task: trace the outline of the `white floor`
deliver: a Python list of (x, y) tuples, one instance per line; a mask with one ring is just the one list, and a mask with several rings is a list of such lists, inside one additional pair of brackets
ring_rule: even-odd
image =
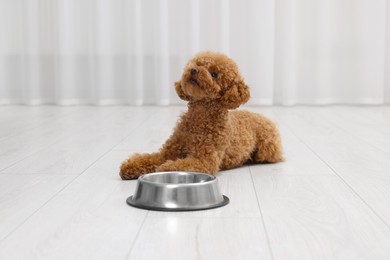
[(247, 109), (265, 114), (277, 121), (281, 130), (287, 161), (279, 164), (250, 166), (219, 173), (218, 177), (223, 191), (232, 200), (228, 206), (212, 210), (180, 213), (147, 211), (130, 207), (124, 201), (134, 192), (136, 181), (121, 181), (118, 175), (119, 163), (133, 152), (155, 151), (169, 135), (179, 114), (185, 107), (22, 107), (0, 107), (0, 259), (221, 259), (390, 259), (390, 107), (264, 107)]

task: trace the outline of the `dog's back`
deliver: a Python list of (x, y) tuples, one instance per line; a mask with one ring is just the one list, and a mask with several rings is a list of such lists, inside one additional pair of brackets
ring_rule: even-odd
[(269, 119), (259, 114), (242, 110), (237, 110), (235, 111), (230, 111), (229, 114), (230, 133), (228, 142), (230, 143), (226, 151), (221, 167), (221, 169), (228, 169), (237, 167), (242, 165), (249, 161), (255, 162), (278, 162), (283, 160), (280, 136), (276, 125)]

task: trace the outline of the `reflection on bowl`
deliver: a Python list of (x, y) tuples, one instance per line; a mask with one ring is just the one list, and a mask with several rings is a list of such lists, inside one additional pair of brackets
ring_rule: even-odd
[(153, 210), (172, 211), (183, 211), (207, 209), (219, 207), (223, 206), (229, 203), (229, 199), (221, 193), (216, 177), (208, 174), (189, 172), (160, 172), (141, 176), (138, 180), (135, 194), (127, 199), (128, 204), (135, 207)]

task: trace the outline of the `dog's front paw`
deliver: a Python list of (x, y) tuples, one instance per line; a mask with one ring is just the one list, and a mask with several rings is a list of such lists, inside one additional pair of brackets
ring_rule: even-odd
[(139, 174), (141, 173), (135, 171), (134, 167), (132, 167), (132, 165), (127, 162), (122, 163), (122, 164), (120, 168), (120, 172), (119, 174), (123, 181), (124, 180), (130, 180), (137, 179), (143, 174)]
[(157, 167), (162, 163), (161, 155), (158, 153), (151, 154), (136, 154), (132, 156), (121, 164), (119, 176), (124, 180), (138, 179), (137, 178), (145, 174), (155, 172)]

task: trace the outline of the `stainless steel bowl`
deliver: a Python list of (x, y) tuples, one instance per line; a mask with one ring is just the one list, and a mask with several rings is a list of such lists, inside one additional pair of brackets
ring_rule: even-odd
[(145, 209), (168, 211), (183, 211), (198, 210), (214, 208), (223, 206), (229, 203), (228, 197), (222, 195), (216, 177), (208, 174), (188, 172), (160, 172), (141, 176), (138, 180), (135, 194), (127, 199), (127, 203), (132, 206)]

